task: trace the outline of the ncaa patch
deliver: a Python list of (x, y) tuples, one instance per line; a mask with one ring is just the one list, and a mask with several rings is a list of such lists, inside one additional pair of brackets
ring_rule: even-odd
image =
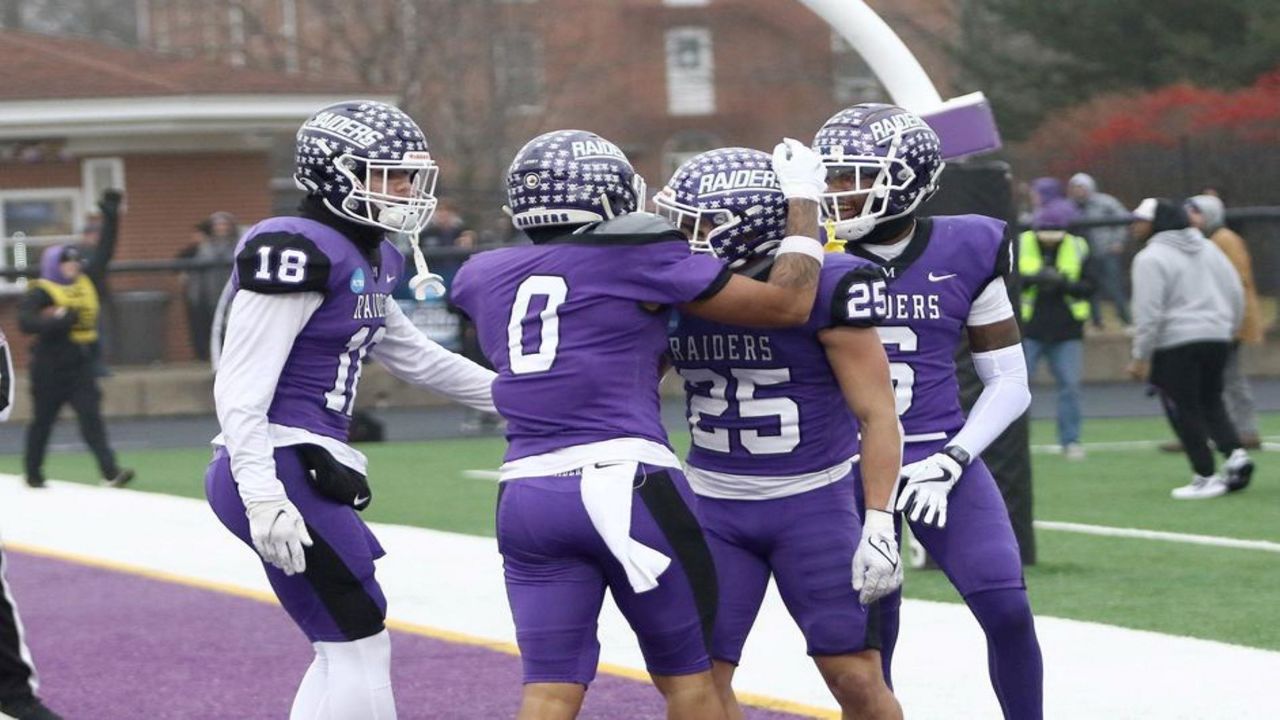
[(350, 279), (350, 289), (352, 293), (361, 294), (365, 287), (365, 276), (362, 268), (356, 268), (353, 272)]

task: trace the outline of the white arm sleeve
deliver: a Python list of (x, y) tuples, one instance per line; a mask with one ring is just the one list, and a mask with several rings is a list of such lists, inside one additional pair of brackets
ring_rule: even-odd
[(0, 361), (0, 403), (4, 403), (0, 408), (0, 423), (8, 420), (12, 410), (15, 398), (15, 377), (13, 367), (11, 349), (2, 331), (0, 331), (0, 353), (3, 357)]
[(1025, 412), (1031, 401), (1026, 364), (1021, 344), (972, 354), (977, 373), (984, 384), (984, 388), (961, 429), (948, 444), (958, 446), (976, 459), (1008, 426)]
[(479, 410), (495, 413), (491, 388), (495, 373), (455, 353), (449, 351), (429, 339), (415, 327), (399, 306), (389, 302), (385, 336), (374, 347), (371, 354), (396, 377), (406, 382), (428, 388), (450, 399)]
[(1009, 300), (1006, 285), (1002, 277), (998, 277), (989, 282), (972, 304), (967, 321), (968, 326), (979, 326), (992, 324), (1014, 316), (1014, 310)]
[(267, 415), (280, 374), (290, 354), (294, 341), (324, 299), (321, 293), (263, 294), (240, 289), (233, 298), (214, 387), (215, 407), (224, 442), (231, 459), (231, 468), (241, 496), (244, 501), (285, 499), (285, 490), (277, 477)]

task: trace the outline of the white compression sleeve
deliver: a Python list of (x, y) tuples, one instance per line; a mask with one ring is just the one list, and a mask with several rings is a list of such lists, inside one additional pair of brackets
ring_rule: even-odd
[(371, 354), (395, 376), (403, 381), (430, 389), (455, 401), (479, 410), (494, 413), (491, 386), (496, 374), (455, 353), (449, 351), (432, 341), (416, 328), (398, 305), (390, 303), (386, 320), (386, 333), (380, 342), (374, 346)]
[[(395, 720), (396, 715), (391, 676), (391, 652), (389, 631), (384, 630), (372, 636), (348, 642), (318, 642), (314, 644), (318, 657), (322, 657), (325, 668), (323, 700), (317, 704), (310, 696), (295, 704), (296, 709), (315, 708), (313, 717), (291, 716), (291, 720), (345, 720), (356, 718), (371, 720)], [(317, 687), (305, 684), (299, 691), (314, 693)]]
[(324, 297), (314, 292), (272, 295), (240, 290), (234, 297), (228, 321), (226, 337), (214, 386), (215, 407), (224, 442), (231, 459), (232, 473), (241, 496), (245, 501), (283, 499), (286, 492), (276, 476), (273, 446), (269, 432), (267, 413), (273, 399), (280, 373), (287, 361), (296, 337), (322, 302)]
[(971, 327), (992, 324), (1014, 316), (1014, 310), (1008, 298), (1006, 285), (1003, 278), (999, 277), (989, 282), (972, 304), (966, 324)]
[(984, 388), (961, 429), (948, 444), (958, 446), (976, 459), (1008, 426), (1025, 412), (1031, 400), (1028, 384), (1028, 374), (1021, 344), (972, 354), (977, 373), (984, 384)]

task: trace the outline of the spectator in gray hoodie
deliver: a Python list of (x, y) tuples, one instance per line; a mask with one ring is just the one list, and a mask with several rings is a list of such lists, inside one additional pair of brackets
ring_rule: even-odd
[(1080, 228), (1078, 234), (1088, 240), (1098, 287), (1091, 301), (1091, 314), (1094, 327), (1102, 329), (1101, 301), (1105, 298), (1114, 304), (1119, 318), (1125, 326), (1132, 325), (1132, 320), (1123, 283), (1123, 266), (1127, 237), (1126, 227), (1119, 222), (1130, 219), (1130, 213), (1114, 196), (1098, 191), (1096, 181), (1089, 175), (1081, 172), (1072, 176), (1068, 183), (1067, 193), (1079, 211), (1079, 222), (1116, 220), (1118, 224)]
[[(1132, 267), (1134, 334), (1129, 374), (1136, 380), (1147, 380), (1160, 396), (1170, 423), (1185, 449), (1194, 473), (1192, 482), (1171, 492), (1175, 499), (1207, 499), (1245, 488), (1251, 477), (1254, 465), (1241, 444), (1223, 401), (1224, 373), (1234, 335), (1242, 320), (1245, 295), (1238, 275), (1224, 253), (1191, 225), (1182, 203), (1166, 199), (1147, 198), (1134, 210), (1131, 230), (1136, 240), (1148, 242), (1135, 258)], [(1216, 473), (1213, 455), (1208, 444), (1210, 436), (1225, 459), (1222, 476)]]

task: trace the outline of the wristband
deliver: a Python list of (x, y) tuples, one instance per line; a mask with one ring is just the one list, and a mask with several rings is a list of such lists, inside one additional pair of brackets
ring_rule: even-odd
[(893, 513), (887, 511), (871, 508), (867, 508), (863, 525), (864, 532), (877, 532), (882, 531), (895, 532)]
[(792, 253), (802, 254), (812, 258), (822, 265), (825, 257), (825, 250), (823, 244), (814, 238), (800, 235), (794, 235), (784, 238), (778, 246), (777, 255)]
[(970, 464), (972, 459), (969, 453), (964, 449), (958, 445), (949, 445), (942, 450), (943, 454), (949, 457), (958, 463), (962, 469)]

